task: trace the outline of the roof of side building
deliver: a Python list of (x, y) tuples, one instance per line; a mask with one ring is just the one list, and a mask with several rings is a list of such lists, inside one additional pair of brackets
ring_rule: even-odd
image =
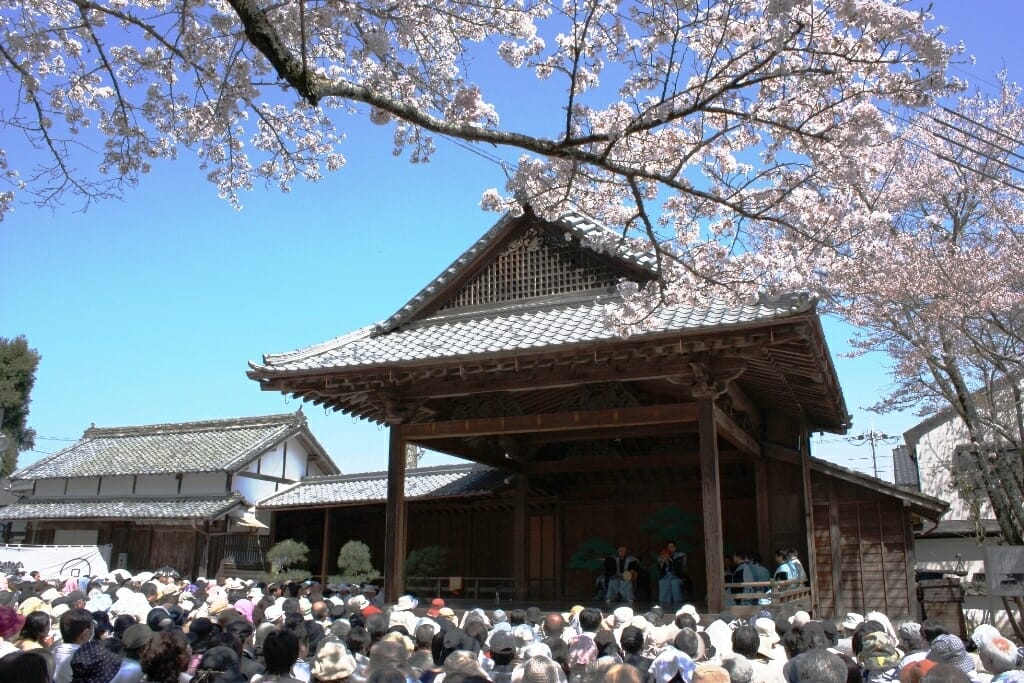
[(294, 413), (193, 422), (105, 428), (90, 427), (78, 442), (14, 473), (12, 479), (30, 479), (202, 472), (235, 471), (260, 454), (288, 438), (301, 433), (315, 455), (321, 458), (326, 470), (337, 471), (337, 467), (309, 431), (305, 417), (301, 410)]

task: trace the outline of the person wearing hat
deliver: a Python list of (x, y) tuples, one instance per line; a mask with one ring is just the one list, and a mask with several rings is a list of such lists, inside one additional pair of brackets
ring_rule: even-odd
[(429, 607), (426, 612), (426, 616), (436, 619), (440, 614), (440, 610), (445, 607), (445, 602), (442, 598), (438, 597), (432, 600)]
[(896, 680), (894, 673), (901, 658), (894, 641), (883, 630), (865, 634), (857, 659), (864, 674), (864, 680), (868, 683), (880, 683)]
[(118, 673), (120, 666), (120, 658), (105, 647), (101, 640), (90, 640), (75, 651), (70, 660), (70, 667), (72, 674), (71, 683), (110, 683)]
[(128, 627), (122, 635), (122, 643), (125, 649), (118, 673), (113, 683), (137, 683), (142, 680), (143, 674), (140, 657), (142, 651), (152, 638), (153, 630), (146, 624), (137, 623)]
[(327, 639), (322, 643), (315, 656), (312, 668), (312, 680), (316, 683), (341, 683), (349, 680), (355, 673), (357, 669), (357, 664), (354, 657), (350, 654), (344, 644), (334, 639)]
[(559, 667), (552, 659), (541, 655), (531, 657), (522, 665), (522, 683), (560, 683), (563, 677)]
[(493, 663), (490, 673), (491, 680), (495, 683), (509, 683), (516, 665), (517, 645), (515, 638), (509, 633), (505, 631), (497, 631), (492, 634), (488, 647), (490, 658)]
[(944, 634), (935, 638), (932, 642), (926, 658), (939, 664), (949, 664), (961, 670), (974, 681), (978, 681), (974, 661), (967, 652), (964, 643), (958, 636), (951, 634)]
[(60, 617), (59, 625), (62, 642), (53, 649), (55, 664), (54, 683), (71, 683), (72, 677), (71, 660), (73, 656), (81, 646), (92, 640), (94, 624), (92, 614), (83, 609), (70, 609)]
[(389, 628), (398, 625), (405, 627), (407, 633), (411, 634), (415, 630), (418, 618), (413, 611), (418, 603), (417, 599), (411, 595), (406, 594), (399, 597), (397, 603), (391, 607), (389, 618)]

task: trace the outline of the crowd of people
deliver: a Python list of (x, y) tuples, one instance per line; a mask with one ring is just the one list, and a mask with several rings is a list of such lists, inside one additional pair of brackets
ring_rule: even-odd
[(979, 626), (966, 641), (933, 621), (893, 623), (882, 613), (848, 614), (839, 623), (813, 619), (804, 611), (782, 619), (767, 606), (747, 619), (733, 618), (729, 611), (710, 619), (688, 603), (673, 611), (655, 606), (642, 614), (625, 604), (603, 610), (576, 604), (567, 611), (454, 609), (439, 597), (421, 605), (414, 595), (402, 595), (392, 604), (383, 604), (368, 587), (298, 582), (268, 583), (236, 579), (181, 579), (173, 570), (137, 575), (119, 569), (103, 577), (47, 579), (36, 574), (0, 578), (0, 683), (452, 683), (489, 682), (560, 683), (877, 683), (889, 681), (936, 683), (1024, 683), (1021, 649), (990, 626)]

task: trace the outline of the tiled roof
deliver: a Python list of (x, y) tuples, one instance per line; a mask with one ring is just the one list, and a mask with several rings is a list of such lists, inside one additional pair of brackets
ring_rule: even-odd
[(221, 497), (161, 498), (83, 499), (37, 500), (15, 503), (0, 510), (0, 520), (63, 519), (215, 519), (244, 501), (239, 493)]
[[(657, 262), (654, 254), (639, 247), (640, 241), (633, 239), (628, 239), (599, 222), (579, 213), (569, 213), (553, 223), (566, 230), (567, 234), (577, 238), (588, 248), (594, 251), (608, 254), (639, 269), (653, 273)], [(394, 314), (373, 328), (375, 333), (389, 332), (411, 319), (438, 290), (465, 271), (493, 244), (500, 239), (518, 218), (509, 214), (504, 217)]]
[[(468, 357), (479, 354), (536, 350), (566, 345), (615, 340), (617, 334), (605, 324), (605, 307), (614, 301), (594, 301), (592, 297), (585, 300), (564, 301), (490, 309), (484, 313), (448, 315), (411, 323), (387, 334), (373, 334), (372, 328), (364, 328), (345, 336), (298, 351), (264, 356), (264, 365), (250, 364), (258, 374), (336, 368), (352, 368), (385, 364)], [(655, 312), (645, 331), (634, 334), (635, 339), (650, 335), (707, 329), (770, 321), (812, 310), (816, 302), (807, 296), (795, 296), (732, 308), (724, 305), (697, 307), (683, 305), (665, 306)]]
[[(387, 471), (336, 476), (308, 478), (272, 495), (257, 503), (259, 509), (386, 501), (387, 496)], [(450, 465), (410, 469), (406, 471), (405, 494), (409, 499), (422, 498), (451, 497), (488, 493), (502, 486), (509, 473), (482, 465)]]
[(306, 420), (301, 411), (291, 413), (259, 417), (141, 426), (88, 429), (77, 443), (15, 473), (11, 478), (20, 479), (197, 472), (232, 471), (260, 453), (306, 426)]

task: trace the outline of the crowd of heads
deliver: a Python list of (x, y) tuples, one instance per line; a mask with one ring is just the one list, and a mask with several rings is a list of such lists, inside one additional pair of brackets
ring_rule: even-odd
[(565, 612), (530, 609), (455, 610), (440, 597), (421, 603), (411, 594), (385, 605), (372, 586), (323, 585), (314, 581), (277, 583), (240, 580), (184, 579), (171, 569), (134, 575), (121, 569), (99, 578), (46, 579), (37, 575), (0, 578), (0, 681), (23, 683), (332, 683), (474, 683), (480, 681), (538, 683), (878, 683), (1024, 683), (1021, 649), (991, 626), (980, 626), (965, 640), (935, 621), (892, 623), (883, 613), (848, 614), (839, 622), (813, 619), (803, 611), (784, 618), (769, 605), (743, 619), (727, 612), (710, 618), (688, 604), (675, 611), (655, 606), (642, 614), (624, 605), (608, 611), (576, 604)]

